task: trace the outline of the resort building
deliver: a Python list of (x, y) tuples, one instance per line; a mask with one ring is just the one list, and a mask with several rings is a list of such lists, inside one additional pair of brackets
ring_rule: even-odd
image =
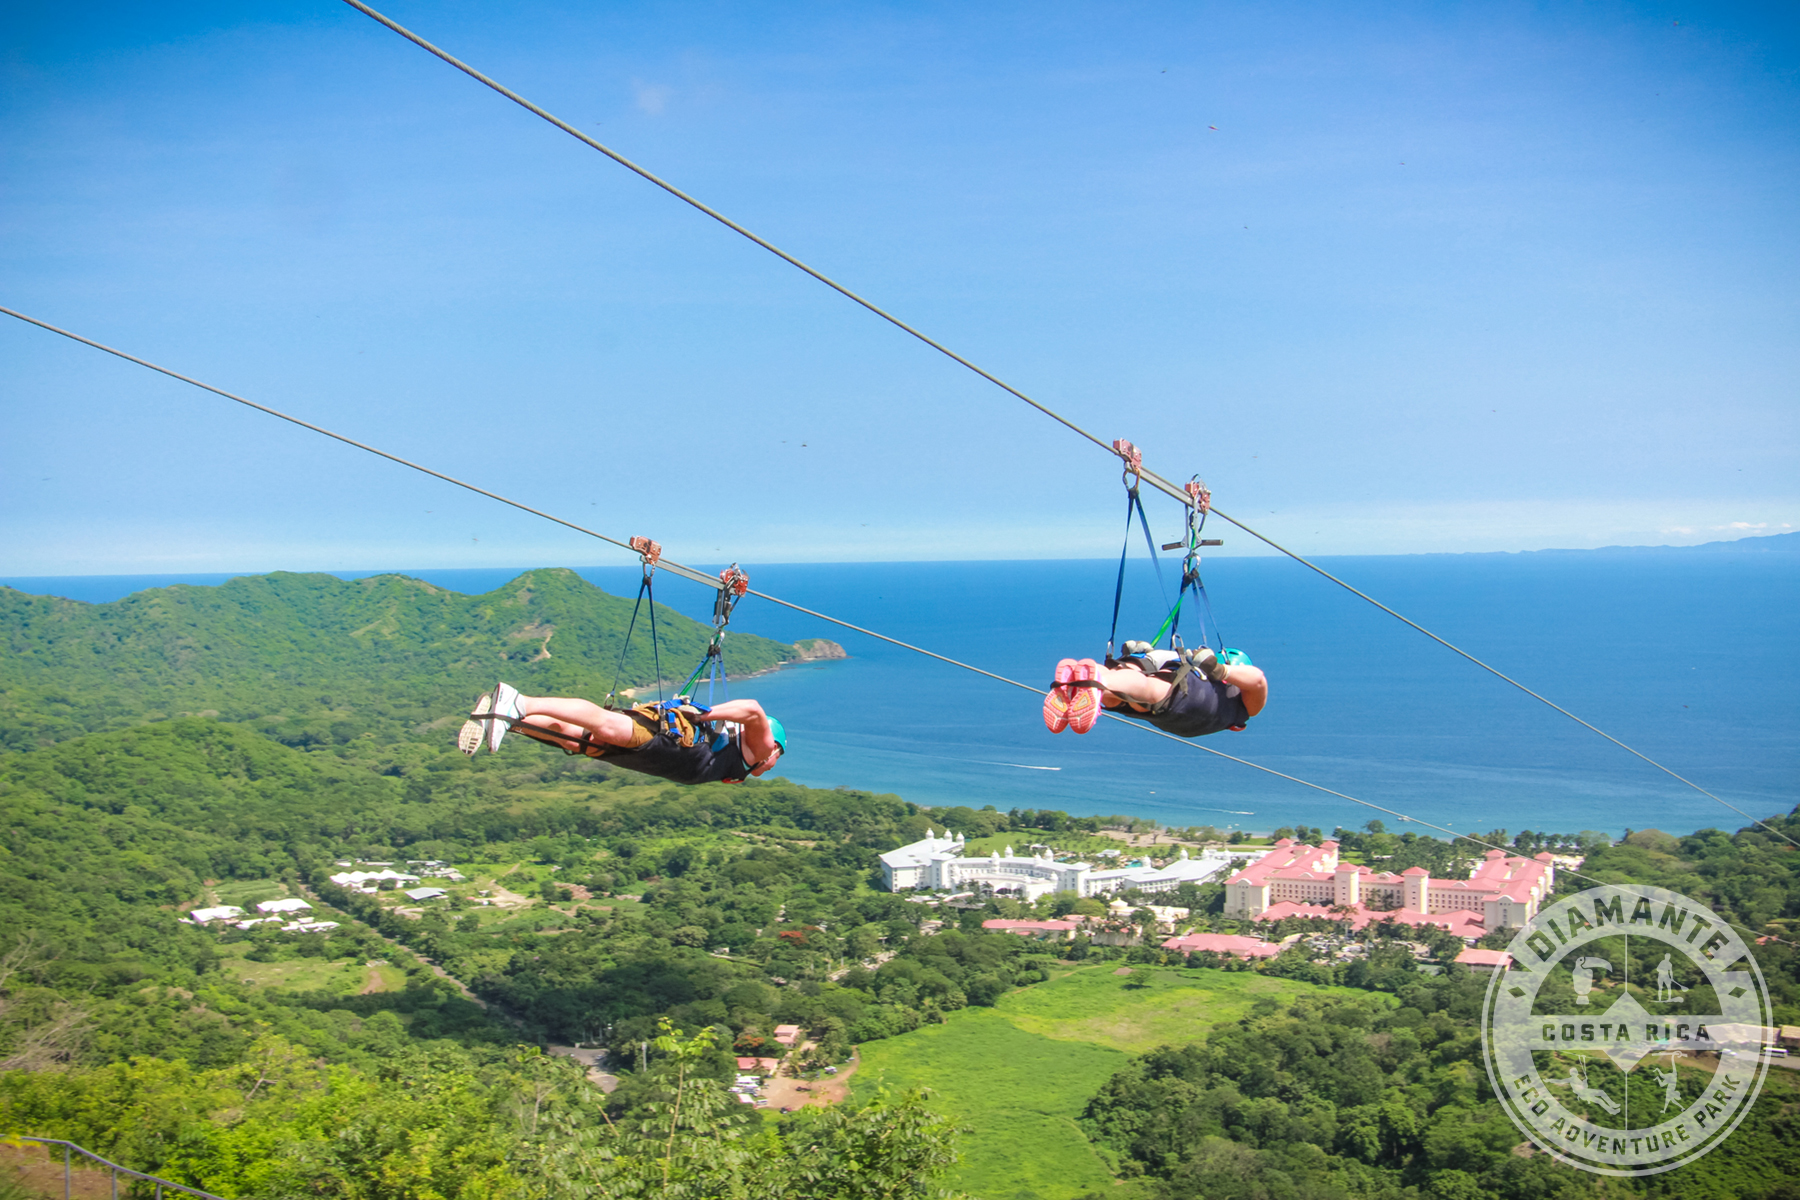
[(1263, 851), (1230, 851), (1210, 848), (1191, 858), (1184, 846), (1177, 858), (1161, 869), (1147, 865), (1096, 871), (1089, 874), (1083, 896), (1133, 889), (1153, 894), (1172, 891), (1185, 883), (1202, 884), (1228, 871), (1233, 863), (1248, 859), (1254, 861), (1262, 857)]
[(946, 830), (941, 838), (935, 835), (928, 826), (925, 838), (880, 855), (885, 886), (890, 891), (934, 886), (926, 882), (936, 859), (959, 856), (965, 839)]
[(964, 836), (945, 833), (939, 838), (928, 828), (925, 839), (880, 855), (885, 883), (890, 891), (913, 889), (964, 891), (981, 890), (1033, 900), (1051, 892), (1072, 891), (1080, 895), (1090, 894), (1083, 888), (1092, 866), (1084, 862), (1058, 862), (1046, 856), (1016, 857), (1009, 845), (1001, 853), (980, 857), (963, 857)]
[(1136, 889), (1150, 894), (1171, 892), (1185, 883), (1201, 884), (1225, 874), (1234, 862), (1259, 859), (1264, 851), (1206, 849), (1194, 857), (1183, 847), (1176, 858), (1161, 868), (1147, 864), (1096, 871), (1089, 863), (1057, 861), (1049, 856), (1048, 847), (1035, 847), (1031, 857), (1016, 857), (1011, 846), (999, 853), (978, 858), (965, 856), (965, 837), (945, 832), (940, 836), (928, 829), (924, 839), (880, 855), (885, 885), (891, 891), (911, 889), (981, 890), (1033, 899), (1050, 892), (1072, 892), (1084, 897)]
[(1270, 920), (1291, 916), (1349, 917), (1359, 923), (1389, 918), (1408, 924), (1437, 924), (1463, 936), (1522, 925), (1534, 915), (1554, 884), (1554, 866), (1547, 852), (1531, 858), (1509, 856), (1499, 849), (1489, 850), (1467, 880), (1434, 880), (1425, 868), (1415, 866), (1399, 874), (1374, 872), (1370, 867), (1340, 862), (1337, 842), (1327, 841), (1316, 847), (1281, 838), (1272, 852), (1226, 881), (1225, 915)]

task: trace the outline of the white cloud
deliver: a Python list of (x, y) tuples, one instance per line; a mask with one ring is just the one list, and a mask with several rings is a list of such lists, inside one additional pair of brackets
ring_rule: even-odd
[(634, 79), (632, 85), (637, 107), (647, 115), (656, 116), (663, 113), (674, 90), (667, 85), (647, 83)]

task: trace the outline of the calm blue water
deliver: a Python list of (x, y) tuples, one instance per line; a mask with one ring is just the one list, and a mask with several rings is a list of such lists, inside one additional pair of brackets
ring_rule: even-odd
[[(1800, 554), (1576, 555), (1358, 557), (1321, 561), (1329, 569), (1752, 814), (1762, 816), (1800, 804), (1800, 639), (1792, 616), (1800, 589)], [(1200, 743), (1462, 831), (1740, 827), (1742, 819), (1286, 559), (1209, 561), (1208, 584), (1223, 632), (1271, 674), (1272, 702), (1244, 733), (1216, 735)], [(1044, 731), (1036, 697), (751, 598), (741, 606), (734, 627), (783, 640), (822, 635), (844, 643), (852, 660), (798, 668), (737, 685), (781, 715), (795, 741), (781, 772), (804, 784), (897, 793), (920, 803), (1132, 813), (1176, 824), (1357, 826), (1378, 813), (1109, 721), (1086, 737)], [(751, 570), (756, 588), (1022, 680), (1042, 684), (1059, 656), (1100, 655), (1110, 615), (1114, 563), (1075, 561), (761, 566)], [(219, 583), (227, 576), (6, 579), (14, 587), (99, 602), (170, 582)], [(487, 591), (517, 574), (511, 570), (418, 570), (405, 572), (465, 592)], [(1163, 614), (1147, 564), (1131, 583), (1133, 629), (1153, 630)], [(710, 593), (668, 578), (659, 598), (701, 620), (709, 615)], [(582, 569), (608, 591), (633, 593), (635, 567)]]

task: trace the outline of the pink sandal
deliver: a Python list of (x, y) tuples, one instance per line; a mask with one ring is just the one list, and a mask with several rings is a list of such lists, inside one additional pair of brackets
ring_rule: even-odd
[[(1101, 713), (1101, 690), (1097, 685), (1067, 689), (1075, 693), (1073, 700), (1067, 705), (1067, 723), (1077, 734), (1085, 734), (1093, 729)], [(1075, 680), (1083, 682), (1097, 681), (1099, 665), (1094, 659), (1084, 659), (1075, 664)]]
[(1043, 718), (1046, 728), (1053, 734), (1061, 732), (1070, 725), (1070, 708), (1077, 698), (1074, 693), (1078, 690), (1065, 686), (1077, 677), (1078, 665), (1073, 659), (1063, 659), (1057, 665), (1054, 678), (1056, 682), (1046, 695), (1043, 707)]

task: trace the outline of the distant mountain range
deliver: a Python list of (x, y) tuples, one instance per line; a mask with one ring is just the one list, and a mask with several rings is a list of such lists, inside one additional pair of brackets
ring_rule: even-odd
[(1553, 555), (1614, 555), (1738, 553), (1751, 554), (1800, 552), (1800, 531), (1781, 534), (1749, 537), (1726, 541), (1717, 541), (1688, 546), (1612, 546), (1584, 549), (1565, 549), (1561, 548), (1514, 552), (1486, 552)]

